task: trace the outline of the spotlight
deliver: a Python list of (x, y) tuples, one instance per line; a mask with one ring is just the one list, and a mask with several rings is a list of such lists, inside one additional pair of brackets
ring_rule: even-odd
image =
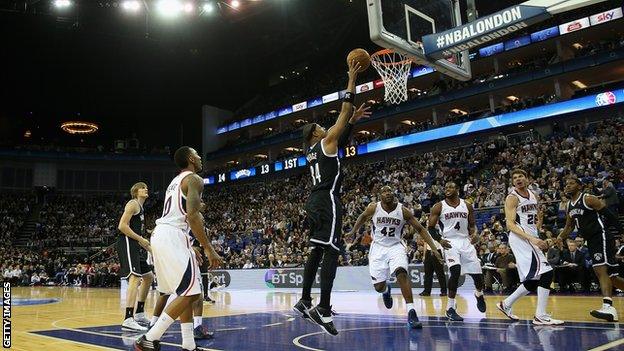
[(206, 2), (208, 3), (204, 3), (204, 5), (202, 7), (203, 12), (206, 13), (212, 13), (214, 10), (214, 5), (210, 2)]
[(139, 10), (141, 6), (138, 0), (125, 0), (124, 2), (123, 0), (122, 7), (123, 9), (131, 12), (135, 12)]
[(180, 1), (174, 0), (160, 0), (157, 4), (157, 8), (161, 15), (165, 16), (166, 17), (173, 17), (177, 16), (182, 9), (182, 5), (181, 5)]
[(70, 0), (55, 0), (54, 3), (54, 5), (58, 8), (66, 8), (70, 6), (72, 4)]
[(240, 6), (240, 2), (237, 0), (232, 0), (231, 2), (231, 6), (236, 9), (237, 8)]
[(189, 2), (188, 2), (184, 4), (183, 9), (187, 14), (190, 13), (192, 13), (194, 11), (194, 7), (193, 3)]

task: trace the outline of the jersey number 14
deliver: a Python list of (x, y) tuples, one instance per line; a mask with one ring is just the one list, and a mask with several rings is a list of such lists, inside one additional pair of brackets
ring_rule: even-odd
[(310, 166), (310, 169), (312, 177), (313, 186), (318, 184), (321, 183), (321, 176), (320, 172), (319, 165), (318, 163), (315, 164)]

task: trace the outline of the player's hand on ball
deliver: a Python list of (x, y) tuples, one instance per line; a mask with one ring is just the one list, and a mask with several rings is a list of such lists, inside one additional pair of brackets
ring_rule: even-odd
[(349, 62), (349, 68), (348, 75), (350, 80), (355, 80), (359, 71), (361, 68), (361, 64), (358, 62), (354, 60), (353, 60)]
[(444, 249), (448, 249), (452, 248), (452, 246), (449, 240), (445, 239), (441, 239), (439, 242)]

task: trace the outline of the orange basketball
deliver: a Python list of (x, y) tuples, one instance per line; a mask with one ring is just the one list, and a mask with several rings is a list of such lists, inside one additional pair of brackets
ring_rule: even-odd
[(366, 50), (359, 48), (353, 50), (348, 54), (347, 59), (347, 64), (353, 60), (360, 63), (361, 67), (359, 71), (357, 72), (362, 72), (366, 70), (370, 65), (371, 61), (370, 56)]

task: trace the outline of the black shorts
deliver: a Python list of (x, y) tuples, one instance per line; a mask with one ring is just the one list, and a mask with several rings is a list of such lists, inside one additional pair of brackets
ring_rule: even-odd
[(342, 243), (341, 237), (342, 235), (342, 206), (339, 195), (332, 194), (328, 191), (316, 191), (311, 194), (305, 206), (308, 222), (310, 229), (310, 240), (311, 244), (328, 245), (340, 251)]
[(596, 266), (607, 265), (609, 274), (611, 276), (615, 276), (619, 275), (619, 265), (616, 260), (615, 257), (617, 250), (614, 237), (609, 233), (597, 233), (586, 237), (590, 257), (592, 260), (592, 266)]
[(137, 241), (122, 234), (117, 241), (117, 250), (120, 262), (120, 276), (123, 278), (127, 278), (131, 275), (141, 276), (152, 272), (152, 267), (147, 262), (147, 251), (142, 247), (141, 247)]

